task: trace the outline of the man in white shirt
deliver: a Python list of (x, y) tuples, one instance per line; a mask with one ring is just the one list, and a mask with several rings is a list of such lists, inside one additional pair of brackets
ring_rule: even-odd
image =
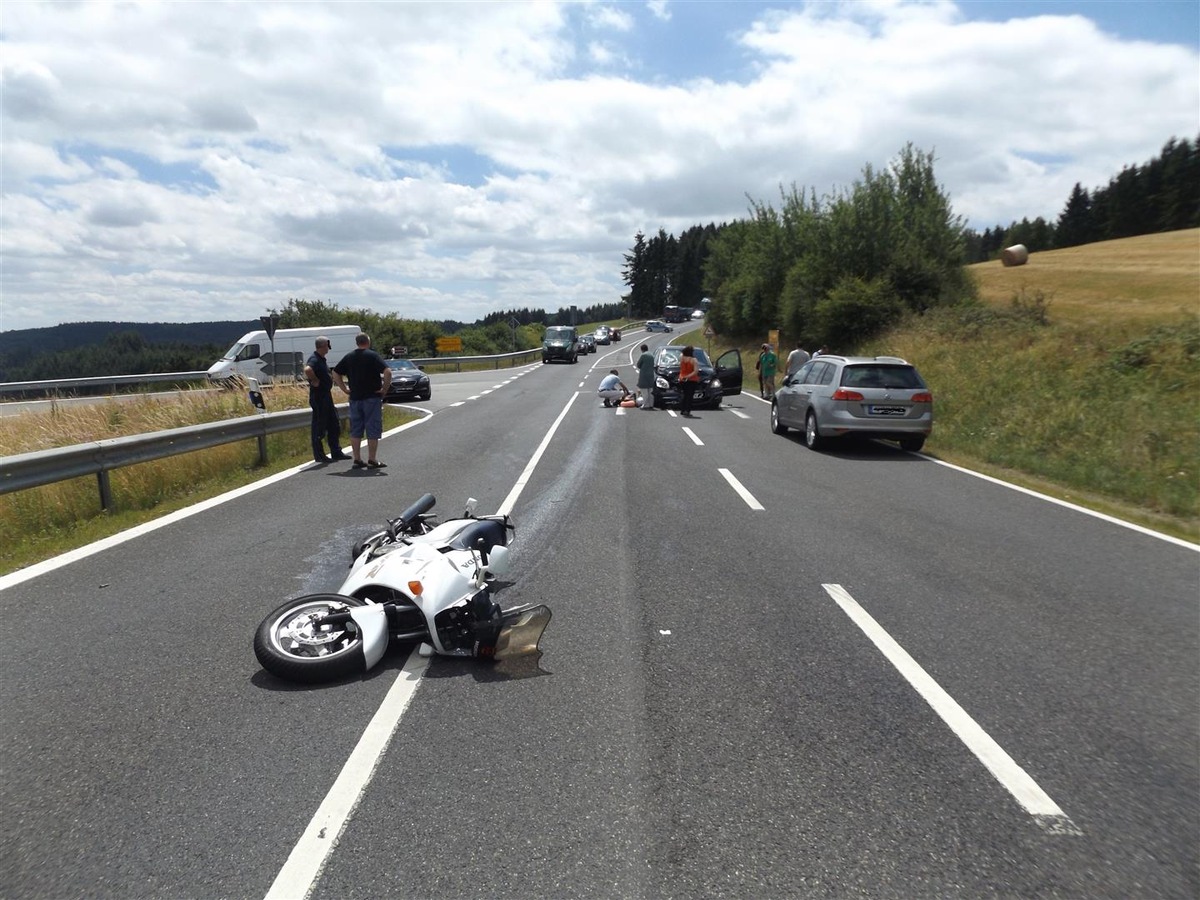
[(613, 369), (601, 380), (597, 393), (603, 398), (605, 407), (618, 406), (622, 400), (632, 394), (620, 380), (617, 369)]
[(810, 360), (810, 354), (802, 348), (798, 340), (796, 346), (789, 354), (786, 361), (786, 375), (790, 376), (796, 373), (804, 364)]

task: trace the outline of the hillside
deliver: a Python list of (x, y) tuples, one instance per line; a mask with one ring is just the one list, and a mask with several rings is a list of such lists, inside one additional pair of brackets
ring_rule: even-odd
[(870, 354), (895, 354), (915, 361), (936, 396), (936, 425), (925, 452), (1200, 543), (1200, 425), (1196, 398), (1200, 396), (1200, 229), (1128, 238), (1032, 255), (1025, 266), (1005, 268), (999, 260), (968, 267), (981, 288), (983, 306), (938, 309), (911, 320), (859, 349)]
[(201, 346), (216, 344), (228, 349), (242, 334), (262, 326), (258, 320), (246, 321), (220, 321), (179, 324), (174, 323), (96, 322), (68, 323), (50, 327), (0, 332), (0, 359), (12, 354), (33, 350), (37, 352), (53, 352), (76, 349), (84, 346), (102, 344), (112, 333), (137, 332), (150, 344), (177, 343)]
[(1006, 267), (998, 260), (967, 267), (980, 288), (981, 299), (992, 305), (1007, 305), (1014, 295), (1023, 291), (1031, 297), (1040, 291), (1050, 302), (1054, 319), (1082, 324), (1114, 324), (1121, 320), (1133, 327), (1152, 325), (1187, 315), (1200, 315), (1200, 228), (1133, 237), (1032, 254), (1024, 266)]

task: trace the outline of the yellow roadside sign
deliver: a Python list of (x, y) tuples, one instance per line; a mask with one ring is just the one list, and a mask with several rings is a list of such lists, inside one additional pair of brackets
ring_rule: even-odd
[(435, 341), (437, 352), (462, 352), (462, 339), (459, 337), (438, 337)]

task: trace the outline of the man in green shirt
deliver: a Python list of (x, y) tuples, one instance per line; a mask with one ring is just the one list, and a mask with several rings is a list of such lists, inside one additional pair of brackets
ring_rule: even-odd
[(760, 371), (763, 382), (763, 395), (765, 399), (773, 399), (775, 392), (775, 379), (778, 363), (778, 359), (770, 344), (763, 344), (763, 353), (760, 359), (761, 364)]

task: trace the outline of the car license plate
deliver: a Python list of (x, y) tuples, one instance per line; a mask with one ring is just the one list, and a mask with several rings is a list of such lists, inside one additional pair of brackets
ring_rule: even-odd
[(907, 411), (905, 407), (899, 406), (888, 406), (872, 405), (867, 407), (869, 415), (886, 416), (901, 416), (905, 415)]

